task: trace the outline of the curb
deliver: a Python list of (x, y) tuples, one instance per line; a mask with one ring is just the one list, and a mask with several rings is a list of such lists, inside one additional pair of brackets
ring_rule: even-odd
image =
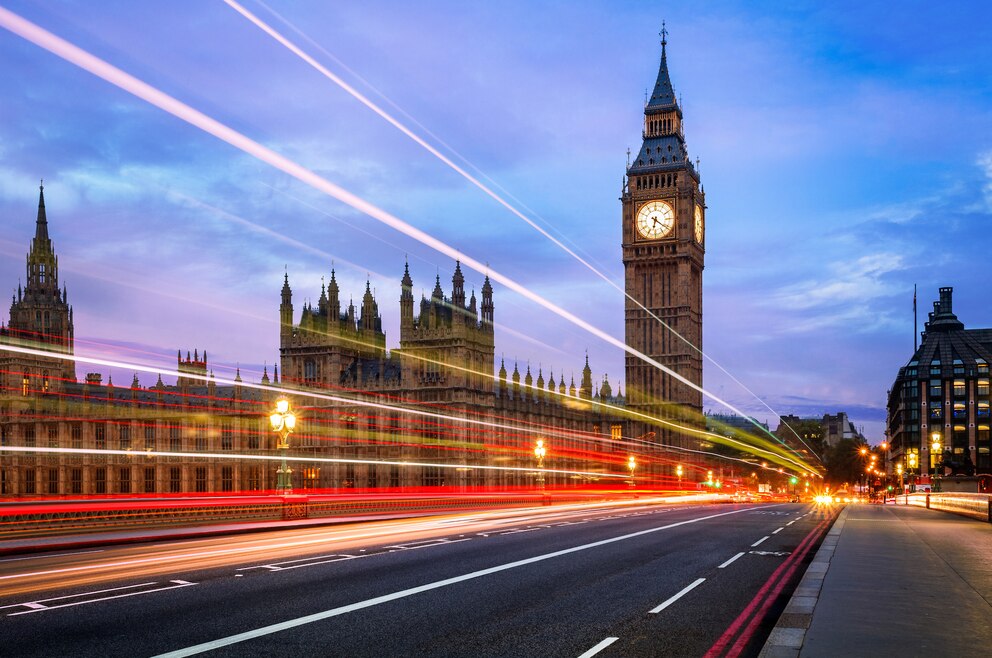
[(810, 625), (826, 573), (845, 524), (848, 511), (846, 506), (823, 540), (815, 556), (759, 654), (759, 658), (798, 658), (805, 640), (805, 635)]

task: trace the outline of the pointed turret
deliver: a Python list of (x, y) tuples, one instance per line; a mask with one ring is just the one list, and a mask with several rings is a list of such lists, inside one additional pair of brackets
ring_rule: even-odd
[(506, 371), (504, 359), (501, 356), (501, 364), (498, 375), (499, 377), (499, 391), (500, 395), (504, 395), (506, 393), (507, 385), (507, 371)]
[(667, 30), (664, 25), (660, 33), (662, 49), (661, 59), (658, 74), (654, 88), (650, 97), (646, 105), (646, 109), (677, 109), (678, 104), (668, 70), (667, 59)]
[(465, 297), (464, 284), (465, 280), (460, 267), (460, 261), (456, 261), (456, 267), (452, 279), (452, 303), (455, 308), (461, 309), (465, 307)]
[(284, 282), (281, 292), (280, 317), (280, 330), (282, 338), (287, 338), (292, 334), (293, 316), (292, 293), (288, 280), (288, 271), (284, 275)]
[(582, 372), (580, 395), (583, 399), (590, 399), (592, 395), (592, 375), (587, 352), (585, 361), (585, 365)]
[(493, 303), (493, 289), (487, 274), (482, 287), (481, 318), (484, 325), (489, 325), (490, 329), (492, 328), (494, 310)]
[(412, 330), (414, 322), (414, 300), (412, 290), (413, 286), (413, 282), (409, 272), (408, 260), (404, 267), (404, 274), (401, 280), (401, 293), (400, 302), (401, 324), (401, 336), (403, 330), (409, 331)]
[(47, 243), (49, 240), (47, 217), (45, 206), (43, 180), (40, 187), (38, 210), (36, 225), (35, 241), (39, 244), (43, 242)]
[(514, 370), (512, 374), (512, 378), (513, 390), (514, 398), (518, 398), (520, 394), (520, 375), (517, 364), (515, 361), (514, 366)]
[(267, 365), (263, 365), (263, 375), (261, 379), (261, 383), (266, 385), (270, 383), (267, 370)]

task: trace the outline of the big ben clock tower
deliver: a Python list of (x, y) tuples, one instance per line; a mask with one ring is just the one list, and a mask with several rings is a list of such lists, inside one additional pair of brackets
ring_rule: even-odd
[[(629, 164), (622, 196), (622, 243), (625, 272), (625, 337), (626, 343), (701, 387), (702, 381), (702, 273), (704, 265), (705, 215), (706, 207), (699, 174), (689, 159), (684, 139), (682, 110), (674, 93), (667, 65), (667, 32), (663, 27), (661, 63), (654, 89), (644, 108), (643, 143), (635, 159)], [(625, 368), (629, 409), (691, 425), (701, 425), (702, 394), (637, 357), (627, 354)], [(685, 435), (655, 425), (644, 430), (656, 432), (658, 442), (686, 446)]]

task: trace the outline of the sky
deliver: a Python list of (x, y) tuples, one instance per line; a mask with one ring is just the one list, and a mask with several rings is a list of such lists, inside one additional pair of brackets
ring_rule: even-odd
[[(920, 328), (940, 286), (953, 286), (955, 311), (968, 328), (991, 327), (989, 247), (992, 190), (992, 6), (985, 2), (570, 2), (243, 2), (244, 6), (474, 175), (622, 287), (620, 196), (627, 151), (639, 148), (644, 94), (657, 77), (661, 20), (667, 22), (669, 71), (683, 104), (688, 150), (698, 159), (707, 201), (703, 350), (747, 389), (707, 362), (703, 387), (775, 427), (773, 412), (805, 416), (846, 411), (873, 443), (883, 437), (886, 391), (913, 351), (913, 287), (918, 285)], [(344, 298), (362, 299), (367, 279), (375, 292), (390, 348), (398, 345), (400, 279), (408, 259), (416, 293), (430, 293), (437, 275), (450, 295), (452, 259), (5, 30), (0, 32), (0, 291), (16, 292), (35, 221), (39, 179), (44, 178), (48, 220), (75, 319), (76, 353), (172, 367), (177, 350), (206, 350), (216, 374), (257, 379), (278, 360), (278, 303), (284, 273), (288, 273), (297, 313), (334, 269)], [(221, 1), (77, 2), (0, 2), (4, 7), (499, 271), (616, 338), (623, 339), (623, 295)], [(502, 286), (495, 286), (496, 358), (571, 377), (580, 373), (586, 351), (596, 377), (624, 389), (622, 351)], [(466, 270), (466, 287), (479, 293), (485, 273)], [(708, 399), (706, 410), (727, 411)]]

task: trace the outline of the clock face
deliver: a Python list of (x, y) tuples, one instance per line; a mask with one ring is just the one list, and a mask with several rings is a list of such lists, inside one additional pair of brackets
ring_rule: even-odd
[(671, 204), (659, 200), (646, 203), (639, 209), (636, 219), (636, 228), (642, 237), (650, 239), (657, 239), (670, 235), (674, 226), (674, 214)]
[(703, 243), (703, 212), (701, 206), (697, 205), (696, 204), (694, 218), (694, 233), (696, 241), (701, 244)]

